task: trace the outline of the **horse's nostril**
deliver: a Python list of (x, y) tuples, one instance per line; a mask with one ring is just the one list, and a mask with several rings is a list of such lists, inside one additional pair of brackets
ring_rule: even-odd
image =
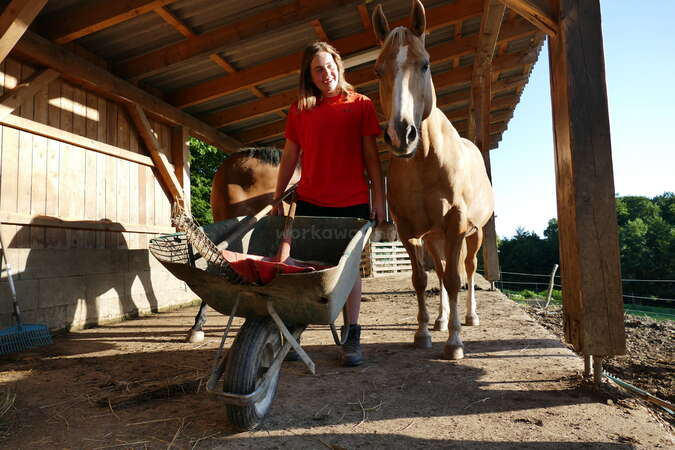
[(417, 135), (416, 127), (413, 125), (409, 125), (406, 137), (408, 145), (416, 139)]

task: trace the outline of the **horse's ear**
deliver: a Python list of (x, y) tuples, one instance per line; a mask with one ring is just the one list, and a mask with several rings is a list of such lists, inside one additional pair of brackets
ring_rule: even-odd
[(414, 0), (413, 2), (411, 14), (411, 31), (418, 36), (422, 37), (425, 31), (426, 27), (426, 21), (425, 10), (420, 0)]
[(383, 44), (390, 31), (388, 23), (383, 11), (381, 4), (378, 4), (373, 12), (372, 17), (373, 28), (377, 39), (381, 46)]

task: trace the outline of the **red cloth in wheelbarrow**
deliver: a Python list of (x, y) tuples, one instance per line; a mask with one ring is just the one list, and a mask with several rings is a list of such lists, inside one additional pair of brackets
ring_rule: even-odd
[(272, 258), (229, 251), (230, 250), (221, 250), (221, 254), (233, 270), (246, 281), (252, 283), (267, 284), (280, 274), (308, 272), (325, 269), (332, 266), (311, 263), (307, 263), (289, 258), (282, 262), (272, 261)]

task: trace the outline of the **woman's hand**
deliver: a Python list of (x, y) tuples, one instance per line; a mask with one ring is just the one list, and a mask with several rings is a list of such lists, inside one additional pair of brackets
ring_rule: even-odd
[(376, 225), (382, 225), (386, 220), (386, 210), (384, 198), (383, 196), (376, 196), (373, 200), (373, 204), (371, 206), (371, 212), (370, 216), (371, 220), (376, 220)]

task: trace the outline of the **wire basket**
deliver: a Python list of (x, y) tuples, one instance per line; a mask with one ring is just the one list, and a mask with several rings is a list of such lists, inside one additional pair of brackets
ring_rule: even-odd
[(233, 284), (257, 284), (248, 282), (235, 272), (223, 257), (220, 250), (216, 245), (203, 231), (192, 217), (179, 204), (174, 204), (172, 214), (172, 223), (181, 233), (165, 235), (151, 240), (149, 248), (154, 257), (163, 262), (189, 265), (195, 268), (195, 252), (208, 263), (208, 272), (221, 275)]

